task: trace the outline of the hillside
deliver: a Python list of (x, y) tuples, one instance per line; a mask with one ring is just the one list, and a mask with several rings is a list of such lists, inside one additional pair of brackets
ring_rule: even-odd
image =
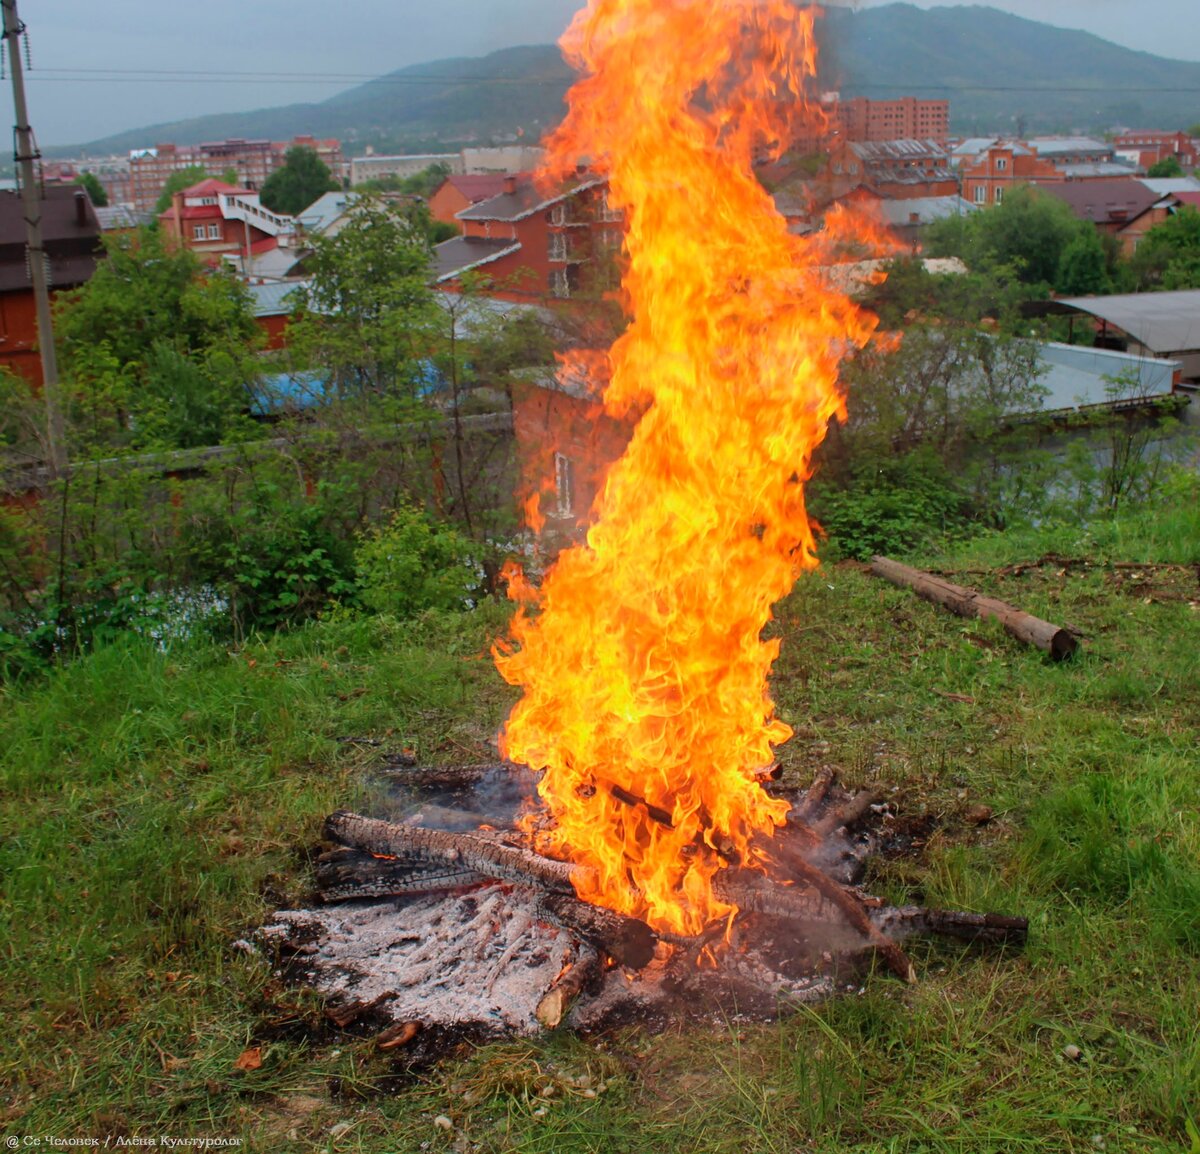
[[(886, 99), (902, 95), (950, 98), (953, 128), (960, 132), (1102, 129), (1115, 125), (1175, 127), (1200, 121), (1200, 63), (1174, 61), (1119, 47), (1088, 33), (1061, 29), (980, 6), (924, 10), (900, 3), (859, 11), (830, 9), (824, 25), (823, 83), (846, 94)], [(357, 151), (369, 143), (382, 148), (427, 146), (438, 141), (481, 141), (538, 135), (558, 119), (571, 73), (554, 45), (513, 47), (479, 58), (457, 58), (410, 66), (320, 102), (156, 124), (94, 141), (85, 146), (92, 153), (119, 152), (163, 139), (186, 143), (232, 136), (286, 139), (300, 132), (339, 137)]]

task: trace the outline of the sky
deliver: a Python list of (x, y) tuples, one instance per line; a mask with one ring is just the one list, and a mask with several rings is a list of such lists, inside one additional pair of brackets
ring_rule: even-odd
[[(553, 42), (583, 0), (344, 0), (334, 3), (300, 0), (103, 0), (20, 0), (20, 11), (28, 26), (33, 69), (27, 77), (31, 121), (43, 147), (81, 143), (115, 132), (206, 113), (246, 110), (325, 98), (365, 80), (411, 64), (455, 56), (474, 56), (511, 45)], [(991, 5), (1032, 19), (1093, 32), (1120, 45), (1176, 58), (1200, 61), (1200, 26), (1194, 0), (993, 0)], [(12, 119), (11, 89), (4, 82), (0, 114)], [(935, 7), (935, 0), (916, 0), (920, 7)], [(887, 0), (855, 0), (872, 6)]]

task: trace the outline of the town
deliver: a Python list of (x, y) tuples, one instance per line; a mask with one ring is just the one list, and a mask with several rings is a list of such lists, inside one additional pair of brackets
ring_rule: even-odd
[[(450, 18), (423, 10), (390, 74), (312, 69), (293, 28), (257, 42), (256, 92), (271, 84), (305, 98), (260, 114), (221, 90), (252, 82), (233, 49), (220, 63), (161, 67), (104, 42), (84, 64), (56, 58), (55, 22), (2, 0), (15, 133), (11, 179), (0, 180), (0, 1111), (8, 1146), (637, 1153), (1200, 1149), (1200, 46), (1149, 57), (1129, 0), (1100, 16), (870, 1), (824, 12), (789, 0), (500, 0), (453, 60), (422, 41)], [(155, 127), (119, 128), (118, 85), (156, 92)], [(107, 120), (60, 92), (114, 92)]]

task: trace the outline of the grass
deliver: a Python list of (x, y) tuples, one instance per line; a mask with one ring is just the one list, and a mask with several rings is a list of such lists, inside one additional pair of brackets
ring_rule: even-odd
[[(8, 1022), (0, 1046), (0, 1115), (6, 1135), (240, 1137), (246, 1151), (518, 1151), (522, 1154), (796, 1152), (1200, 1151), (1200, 788), (1196, 751), (1200, 746), (1200, 512), (1181, 506), (1083, 530), (999, 535), (914, 559), (1088, 634), (1078, 660), (1057, 666), (987, 623), (959, 620), (846, 564), (808, 575), (777, 614), (783, 645), (772, 694), (797, 735), (780, 753), (797, 781), (828, 761), (850, 782), (881, 781), (920, 844), (880, 862), (871, 884), (890, 898), (1028, 914), (1032, 941), (1022, 954), (971, 954), (938, 945), (913, 949), (922, 981), (911, 989), (877, 974), (860, 991), (766, 1027), (735, 1020), (650, 1038), (636, 1031), (588, 1041), (564, 1036), (462, 1052), (419, 1077), (323, 1019), (318, 1005), (230, 946), (274, 908), (304, 895), (308, 856), (327, 810), (364, 802), (371, 749), (336, 738), (365, 736), (442, 761), (482, 759), (512, 697), (485, 655), (504, 613), (493, 605), (468, 618), (334, 620), (235, 649), (201, 646), (164, 653), (131, 642), (74, 662), (43, 682), (0, 690), (0, 1006)], [(978, 828), (965, 818), (980, 803), (996, 815)], [(248, 1047), (261, 1049), (259, 1069), (236, 1068)], [(1193, 568), (1116, 569), (1119, 561)], [(1015, 568), (1054, 552), (1060, 560)]]

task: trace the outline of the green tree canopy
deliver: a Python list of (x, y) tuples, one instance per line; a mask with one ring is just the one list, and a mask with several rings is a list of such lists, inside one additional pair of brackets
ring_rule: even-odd
[(1131, 263), (1137, 286), (1143, 289), (1180, 289), (1200, 287), (1200, 210), (1190, 206), (1183, 206), (1175, 213), (1148, 231), (1133, 257)]
[(82, 187), (87, 193), (93, 205), (97, 207), (104, 207), (108, 205), (108, 194), (95, 174), (89, 171), (83, 173), (77, 178), (75, 183)]
[(932, 255), (961, 257), (974, 269), (984, 270), (1006, 266), (1015, 269), (1020, 280), (1029, 285), (1054, 285), (1066, 246), (1085, 230), (1094, 227), (1076, 217), (1067, 204), (1030, 186), (1018, 186), (1009, 193), (1001, 204), (960, 219), (954, 218), (931, 225), (927, 235), (927, 249)]
[(156, 215), (166, 212), (171, 206), (174, 194), (208, 178), (211, 174), (201, 165), (192, 165), (173, 173), (168, 177), (163, 189), (155, 206)]
[(143, 229), (134, 234), (114, 234), (104, 238), (106, 256), (88, 283), (62, 298), (56, 308), (56, 327), (64, 372), (75, 398), (76, 416), (89, 425), (88, 437), (98, 449), (163, 444), (180, 447), (218, 443), (228, 432), (246, 403), (244, 386), (259, 336), (245, 287), (225, 273), (207, 271), (190, 250), (168, 244), (158, 230)]
[(274, 212), (294, 216), (301, 212), (326, 192), (337, 190), (340, 186), (314, 149), (303, 146), (294, 146), (286, 152), (284, 165), (269, 176), (260, 190), (260, 202)]
[(312, 279), (300, 304), (303, 310), (288, 332), (290, 351), (306, 368), (329, 370), (339, 397), (367, 396), (413, 400), (421, 388), (423, 359), (429, 355), (436, 332), (437, 313), (427, 281), (431, 254), (423, 219), (367, 196), (355, 199), (340, 230), (333, 236), (317, 237), (305, 266)]
[(1151, 178), (1166, 179), (1184, 176), (1182, 167), (1177, 157), (1169, 154), (1158, 161), (1147, 169), (1147, 176)]
[(1110, 291), (1111, 283), (1107, 268), (1107, 255), (1099, 234), (1094, 228), (1085, 228), (1069, 241), (1062, 251), (1054, 286), (1061, 293), (1071, 295), (1096, 294)]

